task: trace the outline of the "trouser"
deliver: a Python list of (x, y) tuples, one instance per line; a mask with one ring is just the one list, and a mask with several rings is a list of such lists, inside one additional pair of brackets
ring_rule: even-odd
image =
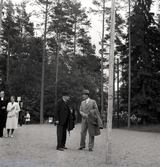
[(0, 137), (3, 137), (3, 126), (0, 126)]
[[(88, 122), (87, 121), (84, 123), (82, 123), (81, 130), (81, 136), (80, 147), (85, 147), (86, 143), (85, 145), (86, 136), (88, 127)], [(94, 148), (94, 136), (91, 136), (89, 133), (89, 140), (88, 147), (92, 149)]]
[(65, 147), (67, 132), (67, 122), (63, 125), (57, 125), (57, 149)]
[(106, 121), (103, 121), (103, 128), (106, 128)]
[(20, 117), (19, 122), (19, 123), (21, 127), (23, 123), (23, 119), (21, 118)]

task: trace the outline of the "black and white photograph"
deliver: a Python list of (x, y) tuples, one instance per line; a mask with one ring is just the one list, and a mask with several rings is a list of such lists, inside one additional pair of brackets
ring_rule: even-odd
[(0, 0), (0, 167), (160, 167), (160, 46), (160, 0), (154, 0)]

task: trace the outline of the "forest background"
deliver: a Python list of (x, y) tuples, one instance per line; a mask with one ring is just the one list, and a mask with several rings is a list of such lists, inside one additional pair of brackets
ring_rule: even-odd
[[(23, 104), (23, 108), (30, 111), (33, 122), (39, 122), (40, 114), (41, 89), (42, 73), (43, 66), (45, 15), (47, 11), (46, 44), (44, 74), (44, 120), (53, 115), (56, 101), (60, 98), (63, 91), (68, 90), (71, 95), (70, 103), (72, 108), (78, 111), (81, 100), (81, 93), (83, 89), (89, 89), (91, 98), (96, 100), (99, 108), (101, 112), (101, 58), (96, 51), (96, 47), (92, 42), (90, 34), (91, 24), (88, 12), (78, 1), (64, 0), (58, 0), (53, 2), (38, 0), (29, 5), (41, 7), (38, 12), (33, 11), (29, 13), (26, 12), (26, 7), (29, 3), (24, 3), (14, 4), (10, 1), (5, 1), (3, 8), (1, 43), (0, 72), (2, 82), (1, 89), (5, 89), (8, 96), (13, 95), (17, 97), (21, 97)], [(160, 97), (159, 99), (160, 90), (159, 86), (160, 76), (160, 19), (159, 14), (160, 4), (156, 2), (157, 9), (155, 13), (151, 10), (151, 6), (155, 6), (155, 1), (151, 0), (134, 0), (131, 4), (131, 13), (130, 17), (131, 29), (131, 115), (136, 115), (143, 118), (143, 123), (156, 122), (160, 121)], [(129, 44), (128, 35), (129, 16), (127, 11), (124, 18), (122, 12), (128, 10), (128, 1), (124, 1), (123, 7), (119, 1), (117, 1), (116, 7), (115, 60), (120, 59), (119, 69), (115, 61), (115, 81), (119, 70), (121, 73), (119, 88), (119, 93), (120, 114), (127, 113), (128, 103), (128, 48)], [(110, 42), (110, 6), (106, 6), (110, 1), (106, 0), (105, 15), (105, 30), (104, 45), (103, 70), (108, 69), (109, 50)], [(108, 78), (104, 74), (103, 83), (104, 87), (103, 89), (104, 97), (103, 101), (104, 105), (104, 110), (107, 110)], [(95, 0), (94, 3), (96, 9), (88, 11), (101, 16), (103, 11), (103, 0)], [(33, 15), (44, 22), (35, 25), (30, 19)], [(116, 117), (117, 109), (117, 90), (115, 90), (115, 102), (113, 115)], [(36, 34), (37, 29), (43, 32), (41, 36)], [(103, 50), (99, 50), (100, 55)], [(46, 6), (48, 7), (46, 12)]]

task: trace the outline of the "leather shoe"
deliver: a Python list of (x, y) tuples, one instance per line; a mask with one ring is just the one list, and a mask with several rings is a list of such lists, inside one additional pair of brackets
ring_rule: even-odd
[(68, 148), (64, 146), (63, 149), (67, 149)]
[(63, 151), (65, 150), (63, 148), (59, 148), (56, 150)]
[(80, 147), (79, 150), (81, 150), (86, 147)]
[(89, 148), (90, 153), (92, 150), (93, 152), (92, 148)]

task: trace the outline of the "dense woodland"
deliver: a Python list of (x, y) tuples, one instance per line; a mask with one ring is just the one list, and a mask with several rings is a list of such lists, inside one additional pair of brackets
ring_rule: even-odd
[[(10, 1), (6, 1), (3, 6), (2, 31), (0, 41), (1, 52), (0, 61), (0, 73), (2, 81), (1, 88), (5, 90), (8, 96), (13, 95), (21, 97), (23, 102), (23, 108), (30, 111), (33, 122), (39, 122), (40, 114), (41, 91), (42, 77), (44, 80), (44, 104), (43, 108), (44, 114), (44, 119), (53, 116), (56, 101), (60, 98), (63, 91), (68, 90), (71, 96), (70, 101), (71, 107), (78, 111), (81, 100), (81, 93), (83, 89), (90, 89), (90, 97), (96, 100), (100, 110), (101, 107), (101, 54), (102, 50), (99, 51), (99, 55), (96, 54), (96, 46), (91, 43), (92, 36), (89, 34), (91, 27), (91, 22), (88, 11), (82, 7), (81, 3), (68, 0), (55, 0), (54, 2), (45, 0), (35, 0), (32, 4), (28, 3), (14, 4)], [(135, 0), (131, 5), (130, 23), (131, 25), (131, 113), (145, 118), (143, 122), (158, 122), (160, 111), (160, 88), (159, 86), (160, 78), (160, 19), (158, 14), (160, 10), (159, 6), (155, 13), (151, 12), (151, 6), (155, 5), (154, 0)], [(119, 2), (116, 5), (116, 17), (115, 60), (119, 57), (120, 63), (120, 76), (119, 93), (120, 113), (127, 112), (128, 100), (128, 52), (129, 42), (128, 33), (129, 17), (127, 4), (124, 0), (125, 7), (121, 7)], [(105, 18), (104, 59), (104, 70), (108, 69), (108, 65), (110, 40), (110, 7), (105, 7)], [(98, 10), (92, 9), (89, 11), (100, 16), (104, 10), (102, 9), (103, 0), (94, 0), (93, 2)], [(104, 84), (104, 110), (107, 110), (108, 77), (104, 76), (103, 80)], [(35, 12), (27, 13), (26, 8), (30, 5), (40, 9)], [(39, 24), (31, 22), (33, 16), (40, 20)], [(115, 98), (114, 113), (116, 113), (117, 92), (115, 91)], [(115, 82), (117, 77), (116, 60), (115, 62)], [(36, 34), (37, 30), (41, 30), (41, 35)], [(126, 10), (125, 17), (120, 13)]]

